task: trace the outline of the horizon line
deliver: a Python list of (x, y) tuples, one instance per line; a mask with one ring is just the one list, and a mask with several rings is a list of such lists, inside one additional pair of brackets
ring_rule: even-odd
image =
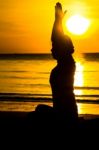
[[(25, 55), (28, 54), (26, 55), (33, 54), (42, 54), (40, 55), (46, 54), (50, 54), (52, 53), (0, 53), (0, 55), (22, 55), (20, 54), (24, 55), (25, 54)], [(99, 53), (99, 52), (82, 52), (80, 53), (77, 54), (95, 54)]]

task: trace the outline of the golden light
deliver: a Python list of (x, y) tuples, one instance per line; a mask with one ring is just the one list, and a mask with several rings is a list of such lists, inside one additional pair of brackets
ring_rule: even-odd
[(84, 104), (78, 103), (77, 102), (78, 114), (84, 114), (85, 111), (83, 107)]
[(72, 33), (78, 35), (84, 34), (88, 29), (90, 24), (90, 21), (89, 20), (85, 18), (80, 15), (75, 15), (71, 17), (70, 17), (67, 22), (66, 25), (68, 30)]
[[(83, 67), (78, 61), (76, 64), (76, 70), (74, 78), (74, 86), (77, 87), (82, 87), (83, 85)], [(79, 90), (75, 89), (74, 91), (75, 95), (82, 95), (82, 90)]]

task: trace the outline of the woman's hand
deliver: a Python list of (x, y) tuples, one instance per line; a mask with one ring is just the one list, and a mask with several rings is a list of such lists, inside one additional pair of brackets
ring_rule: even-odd
[(57, 2), (59, 3), (56, 3), (55, 10), (55, 20), (57, 20), (61, 21), (66, 13), (67, 11), (67, 10), (63, 12), (61, 3)]

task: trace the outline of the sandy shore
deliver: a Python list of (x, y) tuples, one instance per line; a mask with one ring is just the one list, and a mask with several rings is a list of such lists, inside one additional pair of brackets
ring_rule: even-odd
[[(47, 101), (48, 102), (42, 101), (36, 101), (38, 102), (34, 101), (35, 102), (29, 101), (0, 101), (0, 114), (2, 114), (3, 116), (3, 114), (7, 115), (8, 114), (12, 115), (23, 116), (31, 112), (35, 111), (36, 106), (39, 104), (45, 104), (51, 106), (52, 106), (52, 102), (50, 100), (49, 102)], [(83, 116), (83, 117), (88, 119), (91, 118), (98, 118), (99, 116), (99, 104), (91, 104), (81, 103), (77, 103), (78, 107), (78, 110), (79, 116)]]
[[(45, 104), (51, 106), (52, 106), (52, 103), (50, 102), (44, 103), (46, 102), (10, 102), (12, 101), (6, 102), (6, 101), (4, 102), (0, 102), (0, 118), (5, 119), (13, 118), (22, 119), (26, 118), (30, 113), (34, 114), (36, 106), (39, 104)], [(90, 106), (87, 104), (79, 104), (77, 105), (81, 108), (80, 109), (82, 108), (82, 110), (80, 110), (81, 112), (79, 112), (79, 117), (81, 117), (85, 119), (85, 120), (98, 119), (99, 119), (99, 115), (96, 110), (96, 106), (95, 107), (95, 108), (93, 108), (94, 109), (90, 111), (91, 108), (90, 107), (93, 107), (91, 106)], [(89, 107), (89, 112), (87, 109), (88, 109), (88, 108)], [(90, 112), (94, 111), (93, 112), (93, 113)], [(84, 108), (84, 112), (83, 111)], [(83, 113), (81, 113), (82, 111)], [(97, 107), (98, 108), (98, 105)]]
[[(11, 99), (11, 101), (8, 100), (10, 99), (3, 100), (3, 97), (2, 100), (0, 102), (0, 119), (1, 123), (0, 126), (2, 126), (2, 128), (8, 128), (9, 125), (11, 129), (13, 126), (17, 126), (16, 127), (21, 125), (22, 128), (24, 125), (28, 125), (33, 127), (35, 128), (40, 124), (41, 126), (41, 124), (45, 125), (48, 122), (47, 126), (50, 127), (53, 123), (53, 121), (56, 125), (58, 120), (58, 124), (64, 124), (64, 123), (66, 120), (61, 123), (62, 120), (60, 119), (58, 119), (58, 115), (55, 119), (52, 114), (41, 114), (37, 115), (35, 112), (35, 109), (38, 104), (45, 104), (51, 106), (52, 106), (52, 102), (47, 100), (48, 101), (28, 101), (26, 98), (24, 102), (20, 99)], [(86, 125), (89, 129), (90, 126), (95, 128), (99, 128), (99, 104), (83, 103), (78, 102), (77, 104), (78, 106), (79, 117), (79, 121), (81, 121), (80, 126), (84, 125), (84, 128)], [(22, 99), (24, 100), (24, 98)], [(35, 127), (34, 125), (35, 123)]]
[[(28, 135), (27, 137), (29, 137), (31, 133), (31, 135), (32, 139), (36, 137), (37, 137), (36, 142), (38, 142), (38, 137), (40, 142), (42, 138), (42, 141), (43, 142), (50, 137), (53, 138), (60, 138), (66, 137), (71, 135), (71, 137), (76, 136), (80, 138), (81, 139), (84, 135), (84, 139), (85, 139), (85, 135), (88, 135), (89, 137), (89, 133), (93, 133), (95, 134), (94, 138), (97, 134), (98, 137), (99, 125), (99, 115), (89, 114), (79, 114), (79, 121), (76, 126), (73, 124), (67, 122), (69, 121), (60, 118), (59, 116), (56, 116), (52, 114), (35, 114), (37, 113), (33, 110), (34, 111), (9, 111), (0, 111), (0, 129), (2, 129), (1, 134), (2, 135), (8, 136), (7, 142), (9, 138), (10, 135), (13, 140), (13, 137), (18, 137), (19, 140), (19, 136), (22, 138), (26, 138), (26, 134)], [(58, 135), (61, 134), (61, 136)], [(42, 137), (42, 135), (43, 136), (43, 140)], [(87, 137), (86, 140), (88, 140)], [(33, 139), (32, 143), (34, 141)]]

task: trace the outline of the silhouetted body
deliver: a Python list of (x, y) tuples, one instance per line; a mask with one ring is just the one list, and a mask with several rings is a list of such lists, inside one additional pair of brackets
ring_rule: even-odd
[(62, 26), (62, 19), (64, 15), (64, 14), (62, 11), (62, 7), (60, 3), (56, 3), (55, 10), (55, 21), (53, 26), (51, 39), (52, 43), (52, 48), (51, 53), (52, 51), (53, 58), (57, 60), (57, 66), (51, 71), (50, 80), (50, 81), (52, 92), (53, 108), (49, 106), (45, 105), (38, 105), (36, 109), (37, 112), (48, 112), (57, 114), (57, 116), (63, 116), (61, 117), (68, 119), (66, 120), (74, 121), (78, 118), (77, 105), (76, 106), (75, 96), (73, 92), (74, 88), (73, 89), (74, 80), (75, 66), (75, 62), (72, 56), (73, 51), (74, 53), (74, 48), (73, 44), (71, 40), (68, 36), (64, 34)]
[(57, 66), (52, 70), (50, 77), (50, 82), (52, 90), (53, 103), (53, 107), (56, 112), (61, 113), (61, 114), (66, 116), (67, 117), (72, 119), (72, 118), (76, 119), (74, 118), (78, 117), (77, 110), (77, 108), (75, 100), (75, 96), (73, 92), (74, 88), (73, 87), (74, 79), (75, 67), (75, 63), (72, 57), (73, 56), (66, 56), (65, 60), (62, 60), (57, 62)]
[(55, 7), (55, 21), (53, 27), (51, 41), (52, 39), (52, 52), (53, 58), (57, 60), (57, 65), (52, 71), (50, 77), (50, 82), (52, 90), (53, 103), (53, 107), (56, 112), (60, 113), (65, 117), (67, 117), (67, 119), (74, 120), (78, 118), (77, 106), (76, 104), (73, 85), (74, 83), (75, 66), (75, 62), (72, 56), (73, 51), (74, 53), (74, 48), (73, 44), (71, 40), (68, 36), (64, 34), (62, 27), (62, 20), (63, 16), (62, 7), (60, 3), (57, 3)]

